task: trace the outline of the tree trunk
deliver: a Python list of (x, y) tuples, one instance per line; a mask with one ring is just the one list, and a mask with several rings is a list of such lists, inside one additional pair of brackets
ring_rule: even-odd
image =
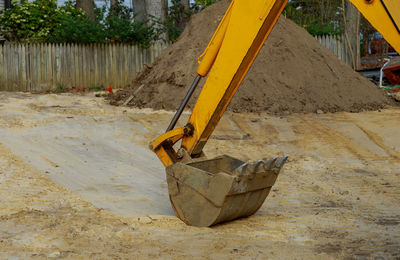
[(369, 54), (369, 49), (368, 51), (369, 45), (369, 40), (368, 42), (369, 36), (369, 32), (368, 30), (364, 30), (363, 33), (363, 40), (364, 52), (364, 56), (368, 56)]
[(350, 55), (354, 55), (351, 58), (353, 64), (353, 68), (356, 70), (360, 68), (361, 67), (360, 56), (360, 14), (356, 7), (347, 0), (346, 11), (346, 22), (345, 31), (348, 36), (348, 40), (351, 47)]
[(111, 13), (112, 13), (116, 15), (118, 13), (117, 9), (118, 11), (119, 4), (117, 0), (110, 0), (110, 7)]
[(167, 13), (166, 10), (166, 2), (168, 1), (162, 0), (132, 0), (133, 11), (139, 15), (138, 19), (144, 19), (149, 17), (150, 16), (156, 17), (162, 21), (164, 21)]
[(146, 21), (147, 19), (147, 9), (146, 0), (132, 0), (132, 4), (133, 10), (136, 15), (136, 19), (140, 21)]
[(95, 7), (94, 0), (76, 0), (76, 8), (79, 8), (82, 9), (93, 21), (95, 17), (94, 9)]
[(117, 3), (117, 0), (110, 0), (110, 8), (116, 7)]
[(184, 7), (185, 11), (189, 11), (190, 9), (190, 0), (181, 0), (181, 3)]

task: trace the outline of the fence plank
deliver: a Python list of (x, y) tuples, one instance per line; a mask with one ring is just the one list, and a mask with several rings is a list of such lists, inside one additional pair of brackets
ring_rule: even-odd
[(80, 59), (81, 75), (80, 79), (81, 79), (80, 85), (89, 87), (86, 83), (86, 79), (88, 74), (86, 60), (85, 56), (85, 52), (86, 46), (84, 45), (80, 45), (79, 49), (80, 53)]
[(127, 82), (128, 82), (129, 74), (128, 75), (129, 68), (129, 64), (128, 60), (130, 57), (128, 52), (128, 48), (126, 44), (125, 45), (124, 43), (122, 52), (123, 58), (123, 82), (124, 86), (122, 87), (125, 87)]
[(0, 46), (0, 90), (40, 92), (60, 86), (67, 88), (75, 86), (83, 86), (89, 88), (96, 86), (112, 86), (115, 88), (125, 87), (129, 85), (135, 76), (142, 70), (144, 65), (151, 63), (158, 57), (166, 45), (161, 43), (156, 43), (148, 49), (143, 49), (135, 45), (119, 44), (90, 44), (86, 45), (70, 44), (22, 44), (6, 43)]
[(63, 76), (66, 78), (68, 78), (68, 74), (65, 71), (66, 62), (67, 48), (67, 43), (66, 45), (65, 43), (60, 46), (60, 64), (59, 79), (57, 85), (58, 86), (64, 86), (64, 80)]
[(89, 89), (91, 86), (91, 76), (92, 74), (90, 65), (91, 57), (92, 59), (91, 52), (91, 46), (92, 45), (88, 44), (83, 48), (84, 63), (85, 63), (84, 67), (85, 71), (84, 86), (88, 87)]
[(20, 90), (22, 91), (26, 91), (26, 70), (25, 49), (25, 45), (21, 45), (20, 43), (19, 47), (20, 55), (20, 65), (19, 63), (20, 69)]
[(59, 80), (60, 64), (60, 45), (58, 44), (57, 43), (54, 47), (54, 68), (53, 72), (54, 86), (55, 88), (59, 83), (60, 78)]
[(57, 68), (56, 59), (56, 44), (52, 44), (48, 47), (50, 48), (51, 58), (50, 68), (51, 84), (51, 88), (54, 89), (55, 85), (56, 78), (56, 74), (55, 72)]
[(75, 72), (76, 74), (76, 86), (81, 86), (82, 71), (82, 67), (80, 51), (80, 45), (78, 44), (74, 44), (75, 48), (75, 53), (76, 57), (74, 65), (76, 68)]
[(4, 69), (5, 67), (3, 61), (3, 45), (0, 44), (0, 90), (3, 90), (5, 84), (4, 73)]
[(338, 36), (315, 36), (315, 39), (322, 45), (329, 49), (331, 52), (341, 60), (346, 63), (350, 66), (352, 66), (351, 56), (349, 59), (349, 52), (348, 47), (345, 40), (345, 37), (342, 35)]
[(54, 62), (53, 48), (53, 44), (47, 44), (47, 46), (46, 46), (48, 54), (47, 55), (47, 76), (48, 86), (51, 90), (52, 89), (54, 88), (53, 83), (53, 71), (55, 66), (53, 62)]
[(2, 48), (2, 59), (1, 63), (3, 70), (1, 71), (2, 73), (3, 83), (2, 90), (7, 90), (7, 69), (6, 71), (7, 65), (6, 57), (7, 49), (7, 45), (5, 44)]
[(34, 74), (32, 70), (32, 63), (34, 63), (33, 56), (33, 44), (29, 44), (28, 46), (27, 61), (27, 79), (29, 87), (28, 91), (33, 91), (34, 88), (33, 75)]
[(10, 59), (10, 50), (11, 52), (10, 44), (6, 44), (6, 50), (4, 54), (4, 62), (6, 66), (7, 69), (3, 72), (5, 72), (6, 83), (5, 90), (9, 90), (11, 84), (12, 84), (11, 80), (12, 80), (10, 76), (11, 74), (11, 70), (8, 68), (11, 68)]
[(104, 86), (108, 83), (106, 82), (102, 82), (102, 81), (101, 77), (105, 77), (106, 75), (106, 64), (105, 49), (105, 45), (103, 44), (99, 44), (98, 48), (99, 60), (98, 64), (99, 66), (99, 70), (100, 72), (98, 76), (99, 85), (102, 86)]
[(96, 44), (94, 46), (94, 62), (93, 66), (94, 64), (93, 70), (94, 68), (94, 79), (93, 81), (95, 86), (97, 87), (99, 85), (98, 76), (99, 71), (98, 68), (98, 46), (100, 45)]
[(30, 56), (31, 61), (30, 65), (31, 77), (32, 87), (30, 91), (34, 91), (37, 86), (38, 88), (38, 82), (37, 78), (38, 72), (38, 63), (37, 48), (37, 44), (34, 44), (30, 47), (32, 47), (32, 50)]
[(111, 63), (111, 73), (110, 77), (111, 79), (110, 86), (112, 86), (114, 87), (117, 82), (116, 83), (117, 67), (117, 59), (116, 54), (115, 56), (117, 50), (116, 45), (117, 44), (112, 44), (110, 50), (111, 50), (110, 54), (112, 62)]
[(39, 44), (35, 44), (35, 66), (33, 67), (35, 75), (36, 83), (35, 81), (35, 86), (39, 88), (41, 88), (40, 84), (41, 70), (41, 65), (40, 61), (41, 57), (40, 52), (40, 46)]
[(118, 74), (118, 84), (120, 88), (123, 87), (124, 87), (123, 74), (124, 76), (124, 65), (123, 48), (123, 44), (119, 44), (118, 47), (118, 51), (117, 55), (118, 59), (118, 67), (119, 65)]
[(12, 72), (10, 71), (12, 70), (10, 62), (10, 53), (11, 49), (10, 44), (7, 44), (6, 47), (5, 58), (5, 62), (7, 69), (5, 72), (6, 82), (6, 90), (9, 90), (11, 83), (12, 85), (12, 80), (10, 76)]
[(40, 62), (41, 72), (40, 83), (42, 89), (43, 87), (46, 91), (46, 86), (44, 82), (46, 82), (47, 73), (47, 69), (46, 65), (47, 61), (45, 44), (41, 43), (43, 44), (40, 44)]
[(10, 44), (8, 44), (6, 45), (5, 62), (7, 69), (5, 72), (7, 82), (6, 86), (6, 90), (9, 90), (12, 83), (12, 79), (11, 74), (12, 76), (12, 71), (10, 57), (10, 53), (12, 49), (11, 50)]

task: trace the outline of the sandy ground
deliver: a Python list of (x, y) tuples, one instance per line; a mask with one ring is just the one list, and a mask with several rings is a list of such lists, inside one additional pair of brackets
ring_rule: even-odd
[(89, 96), (43, 95), (0, 93), (0, 259), (39, 259), (54, 258), (77, 259), (142, 259), (151, 258), (184, 259), (191, 257), (197, 259), (400, 259), (400, 109), (394, 108), (375, 112), (295, 115), (283, 117), (251, 114), (226, 114), (204, 150), (209, 157), (226, 153), (240, 159), (253, 160), (288, 154), (290, 158), (266, 202), (254, 216), (209, 228), (188, 227), (173, 215), (167, 202), (163, 168), (153, 154), (147, 150), (147, 143), (163, 131), (171, 117), (171, 112), (141, 110), (107, 106), (103, 100)]

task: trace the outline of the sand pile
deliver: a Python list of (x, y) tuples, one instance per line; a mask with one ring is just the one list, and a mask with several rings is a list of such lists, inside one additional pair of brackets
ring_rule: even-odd
[[(281, 17), (232, 101), (228, 109), (237, 112), (266, 112), (274, 114), (307, 113), (319, 110), (326, 112), (349, 111), (359, 111), (365, 109), (378, 109), (392, 102), (376, 86), (344, 64), (303, 29), (284, 17)], [(228, 6), (230, 1), (222, 0), (198, 14), (194, 15), (178, 41), (164, 51), (156, 61), (145, 69), (136, 79), (131, 88), (118, 92), (110, 102), (116, 105), (124, 104), (129, 99), (129, 105), (141, 108), (146, 107), (158, 109), (176, 110), (194, 77), (197, 66), (196, 58), (202, 53)], [(200, 90), (201, 85), (188, 107), (192, 107)]]

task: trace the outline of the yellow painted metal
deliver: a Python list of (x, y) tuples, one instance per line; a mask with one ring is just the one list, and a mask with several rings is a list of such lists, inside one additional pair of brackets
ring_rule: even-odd
[(176, 161), (173, 160), (170, 155), (164, 147), (160, 147), (154, 150), (153, 150), (156, 154), (165, 167), (167, 167), (174, 164)]
[(400, 29), (400, 0), (375, 0), (371, 1), (361, 0), (350, 0), (363, 15), (371, 24), (385, 39), (399, 54), (400, 52), (400, 32), (397, 30)]
[(227, 28), (219, 51), (209, 75), (195, 106), (188, 122), (194, 126), (194, 132), (192, 136), (184, 137), (181, 145), (185, 147), (189, 154), (194, 155), (200, 154), (204, 145), (213, 131), (219, 120), (257, 55), (273, 27), (286, 4), (288, 0), (236, 0), (232, 3), (229, 20), (224, 21), (229, 23)]
[(381, 0), (384, 5), (391, 16), (391, 17), (396, 25), (400, 35), (400, 1), (396, 0)]
[(230, 19), (232, 7), (235, 1), (232, 1), (229, 7), (219, 25), (203, 54), (200, 55), (197, 60), (199, 64), (197, 70), (197, 74), (204, 77), (208, 74), (214, 62), (222, 44)]
[(176, 142), (183, 138), (183, 137), (185, 133), (185, 127), (181, 128), (180, 128), (169, 131), (166, 133), (158, 137), (158, 138), (151, 142), (150, 147), (150, 149), (154, 151), (164, 165), (166, 167), (175, 163), (175, 152), (172, 147)]
[[(173, 145), (174, 143), (182, 138), (184, 134), (184, 127), (183, 127), (181, 128), (180, 128), (169, 131), (166, 133), (160, 136), (153, 141), (152, 141), (150, 145), (150, 149), (154, 150), (158, 148), (162, 143), (169, 139), (172, 140)], [(173, 141), (176, 140), (175, 142)]]

